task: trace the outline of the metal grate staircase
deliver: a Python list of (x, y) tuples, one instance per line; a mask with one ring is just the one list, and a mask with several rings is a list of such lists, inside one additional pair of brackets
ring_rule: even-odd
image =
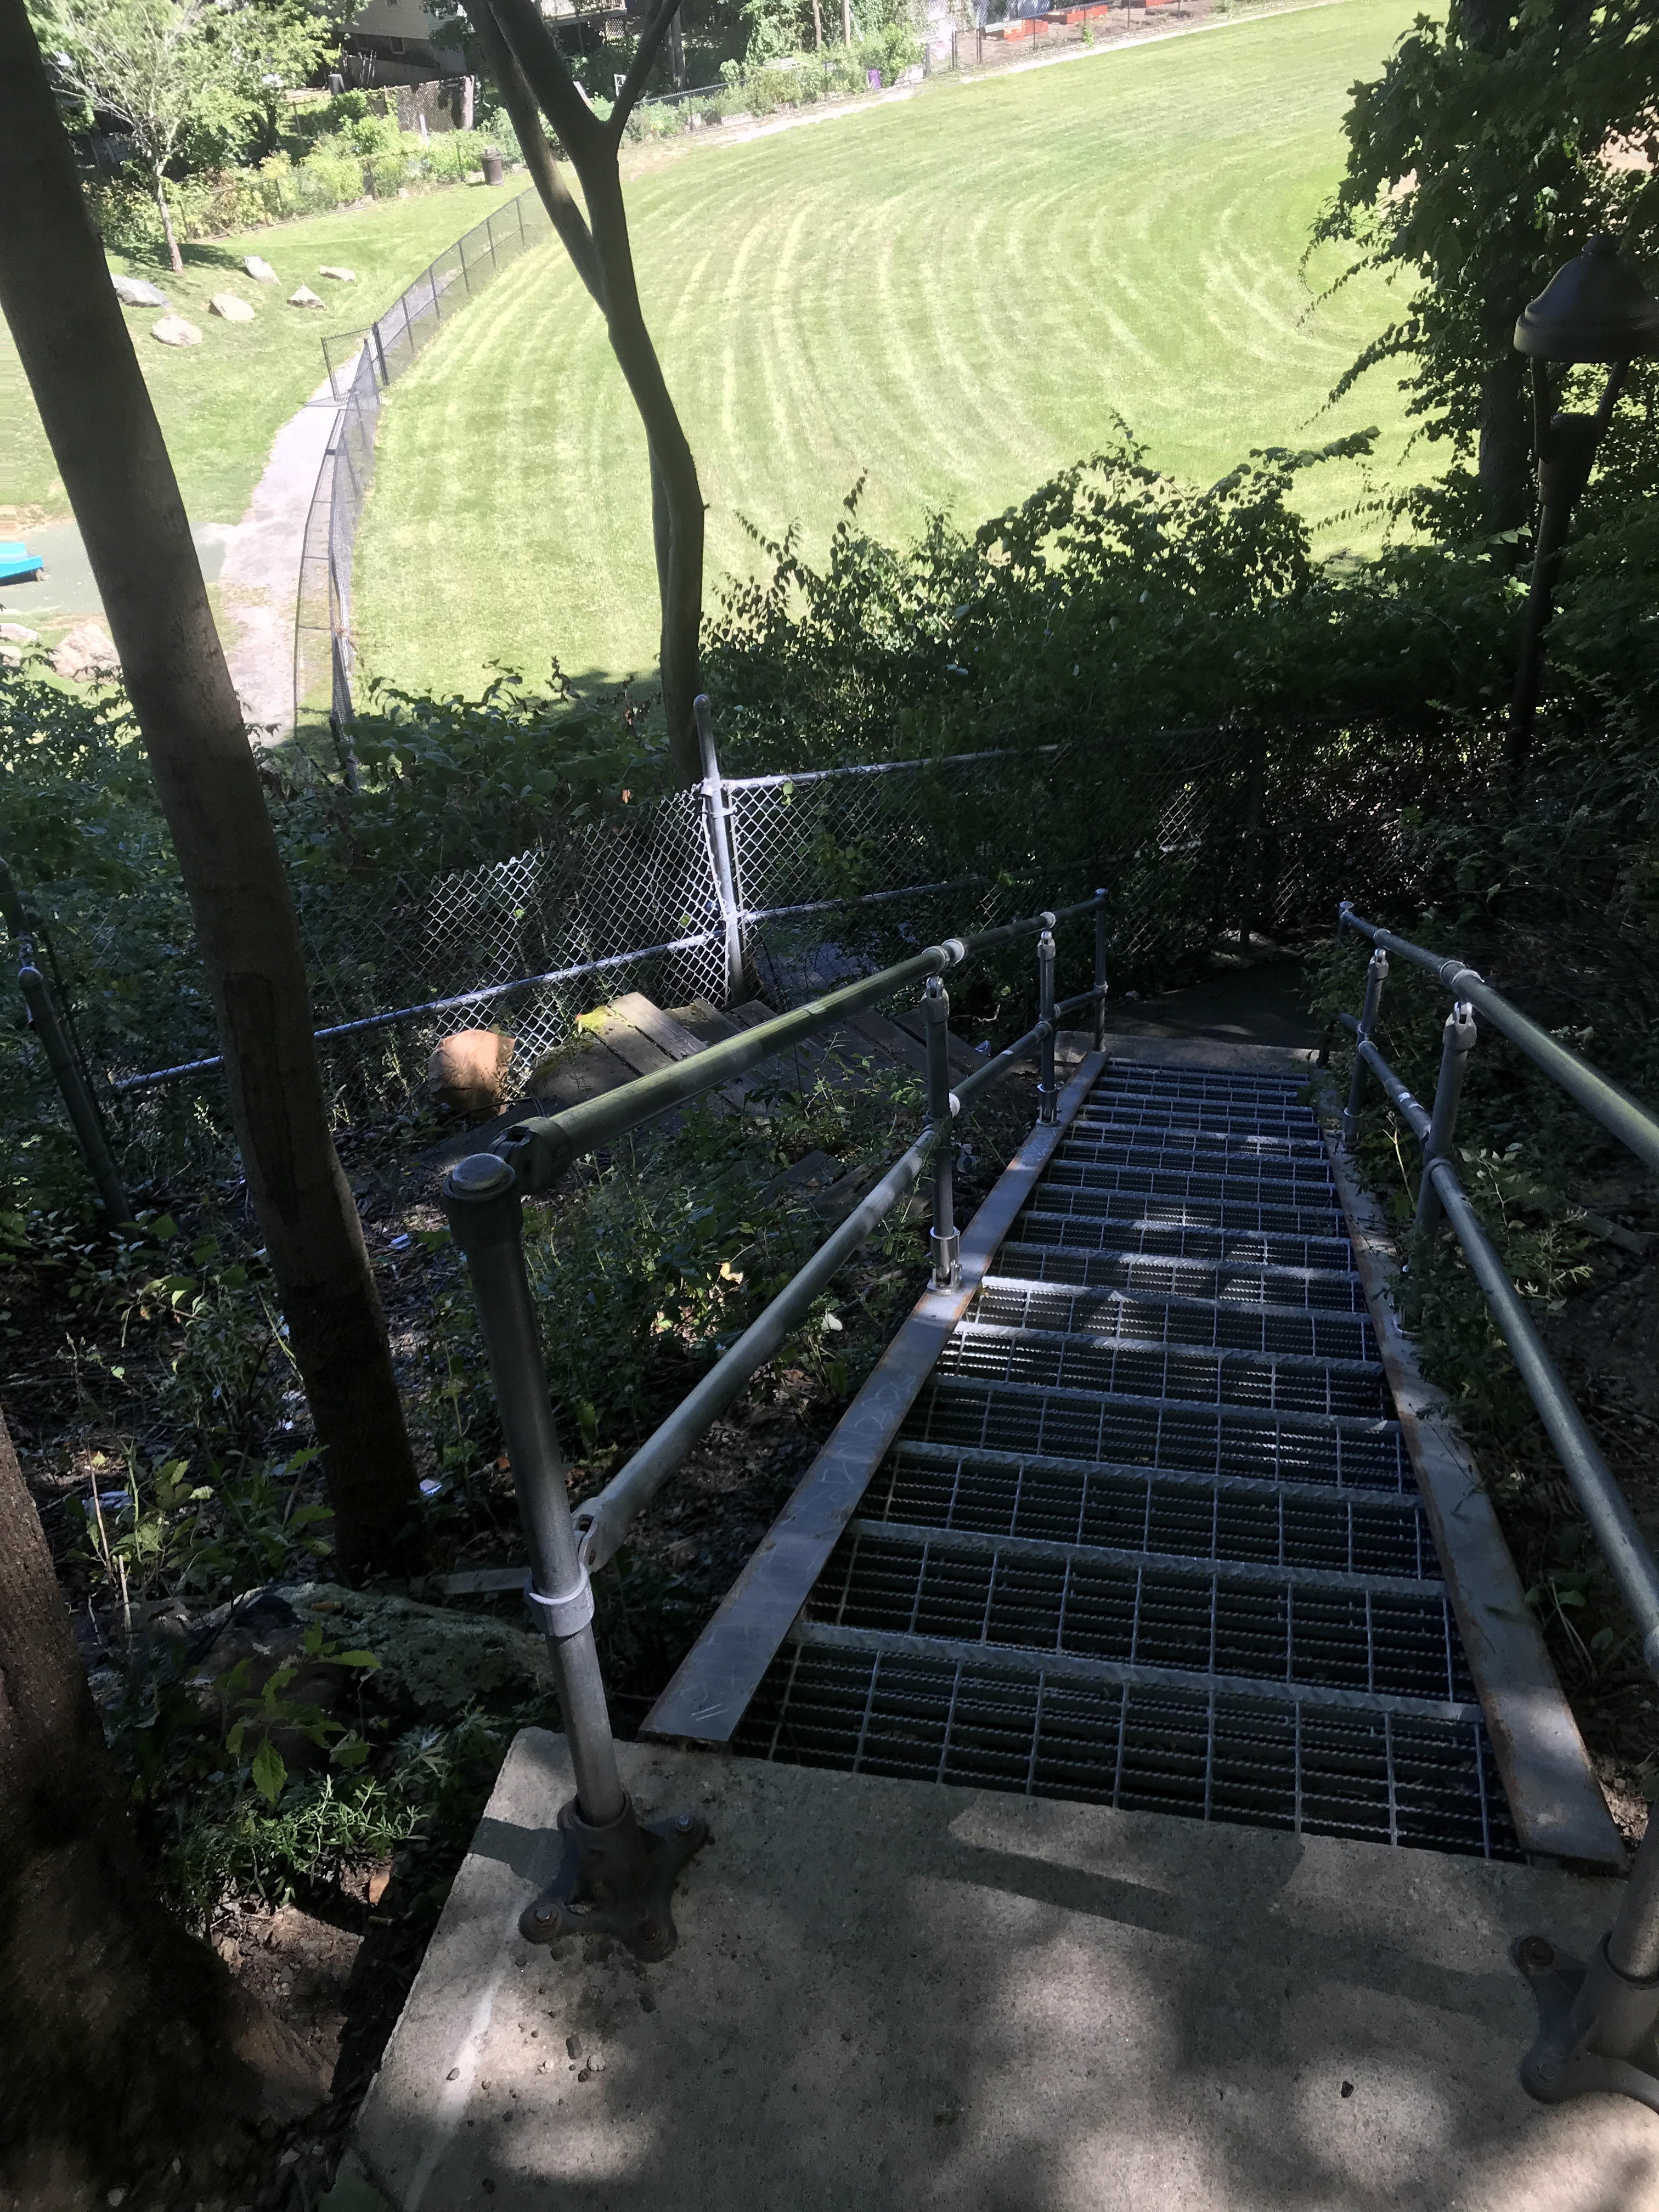
[(1061, 1140), (748, 1708), (732, 1744), (752, 1756), (1504, 1856), (1519, 1850), (1383, 1373), (1317, 1123), (1294, 1077), (1111, 1062)]

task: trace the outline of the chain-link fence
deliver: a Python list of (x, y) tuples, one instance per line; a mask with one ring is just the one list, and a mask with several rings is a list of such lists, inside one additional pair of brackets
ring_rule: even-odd
[(358, 522), (373, 474), (380, 395), (413, 362), (445, 320), (532, 245), (550, 233), (551, 224), (532, 189), (498, 210), (441, 253), (365, 333), (343, 362), (337, 359), (337, 343), (325, 349), (331, 389), (346, 393), (320, 469), (306, 525), (296, 609), (294, 687), (295, 728), (333, 717), (342, 731), (349, 725), (352, 707), (352, 568)]

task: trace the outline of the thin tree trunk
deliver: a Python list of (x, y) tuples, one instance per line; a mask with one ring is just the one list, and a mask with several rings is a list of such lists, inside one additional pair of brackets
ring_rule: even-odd
[(131, 2186), (143, 2166), (188, 2152), (239, 2117), (308, 2109), (320, 2094), (292, 2039), (238, 1988), (213, 1952), (165, 1914), (140, 1864), (46, 1544), (3, 1422), (0, 1422), (0, 2062), (8, 2118), (0, 2133), (0, 2203), (45, 2209), (101, 2203), (111, 2183)]
[(821, 0), (812, 0), (812, 5), (815, 34), (815, 50), (821, 54), (823, 44)]
[(182, 257), (175, 234), (171, 212), (166, 192), (162, 171), (158, 167), (154, 176), (155, 195), (161, 216), (171, 270), (176, 275), (183, 272)]
[(242, 1166), (263, 1233), (325, 1464), (341, 1567), (354, 1577), (412, 1557), (418, 1493), (380, 1307), (353, 1201), (330, 1138), (296, 920), (239, 704), (216, 632), (176, 481), (75, 174), (71, 151), (21, 0), (0, 0), (0, 297), (88, 550), (190, 900), (223, 1052)]
[[(550, 70), (550, 41), (538, 15), (521, 24), (511, 11), (499, 18), (491, 0), (467, 0), (469, 16), (478, 31), (521, 142), (536, 141), (536, 152), (526, 154), (544, 206), (588, 289), (605, 316), (608, 336), (646, 432), (651, 473), (653, 539), (659, 593), (659, 671), (671, 759), (686, 785), (700, 780), (702, 766), (691, 705), (701, 687), (700, 645), (704, 550), (704, 507), (694, 458), (669, 392), (639, 301), (614, 134), (574, 106), (562, 125), (556, 117), (560, 96), (575, 97), (562, 64)], [(583, 189), (586, 221), (548, 155), (538, 118), (520, 119), (532, 101), (554, 118)]]
[(684, 783), (699, 780), (702, 764), (691, 706), (700, 689), (700, 641), (704, 550), (704, 508), (696, 463), (665, 383), (639, 301), (620, 179), (612, 160), (609, 172), (582, 176), (592, 239), (599, 264), (610, 341), (646, 428), (650, 453), (660, 614), (659, 670), (671, 757)]
[(842, 0), (842, 25), (844, 43), (849, 50), (853, 44), (853, 21), (851, 0)]
[[(1479, 419), (1478, 468), (1483, 531), (1489, 536), (1526, 530), (1531, 513), (1531, 433), (1524, 359), (1511, 350), (1490, 362), (1482, 379)], [(1517, 543), (1514, 556), (1517, 562), (1524, 557), (1525, 549)]]

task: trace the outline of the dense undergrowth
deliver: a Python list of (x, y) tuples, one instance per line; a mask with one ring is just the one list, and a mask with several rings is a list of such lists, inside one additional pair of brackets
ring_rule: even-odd
[[(143, 1838), (178, 1908), (201, 1922), (228, 1891), (277, 1901), (393, 1857), (406, 1914), (434, 1912), (514, 1728), (557, 1719), (549, 1690), (522, 1676), (435, 1706), (383, 1680), (380, 1652), (343, 1640), (301, 1595), (332, 1578), (330, 1515), (270, 1282), (240, 1209), (212, 1191), (109, 1244), (78, 1227), (69, 1212), (9, 1213), (1, 1291), (13, 1367), (11, 1409)], [(666, 1133), (632, 1139), (531, 1214), (526, 1249), (576, 1496), (599, 1486), (809, 1255), (824, 1230), (801, 1197), (770, 1185), (793, 1160), (820, 1152), (840, 1168), (884, 1166), (921, 1120), (915, 1082), (865, 1067), (852, 1085), (756, 1091), (741, 1117), (699, 1109)], [(424, 1486), (428, 1577), (386, 1600), (392, 1625), (422, 1626), (446, 1569), (523, 1563), (525, 1554), (471, 1298), (423, 1176), (407, 1171), (403, 1132), (349, 1153), (362, 1206), (389, 1264), (383, 1279)], [(751, 1406), (783, 1397), (802, 1441), (835, 1416), (886, 1340), (893, 1301), (914, 1295), (921, 1244), (902, 1215), (812, 1310), (749, 1395)], [(601, 1652), (624, 1719), (631, 1694), (659, 1688), (708, 1612), (708, 1576), (685, 1571), (660, 1538), (623, 1552), (602, 1578)], [(759, 1480), (744, 1504), (763, 1528), (790, 1486), (791, 1468)]]

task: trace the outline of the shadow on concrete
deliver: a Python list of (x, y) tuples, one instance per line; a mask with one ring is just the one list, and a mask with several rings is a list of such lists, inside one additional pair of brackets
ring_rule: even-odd
[(717, 1835), (682, 1885), (679, 1951), (650, 1970), (596, 1941), (549, 1954), (512, 1933), (550, 1814), (570, 1786), (556, 1738), (520, 1736), (481, 1836), (489, 1853), (469, 1860), (362, 2114), (357, 2147), (400, 2212), (655, 2211), (663, 2203), (781, 2212), (918, 2206), (954, 2212), (1651, 2212), (1659, 2206), (1659, 2117), (1613, 2098), (1545, 2112), (1524, 2098), (1514, 2068), (1532, 2033), (1531, 1999), (1506, 1960), (1511, 1937), (1540, 1926), (1581, 1954), (1612, 1915), (1610, 1886), (1540, 1869), (916, 1784), (624, 1747), (629, 1785), (647, 1811), (696, 1802)]

